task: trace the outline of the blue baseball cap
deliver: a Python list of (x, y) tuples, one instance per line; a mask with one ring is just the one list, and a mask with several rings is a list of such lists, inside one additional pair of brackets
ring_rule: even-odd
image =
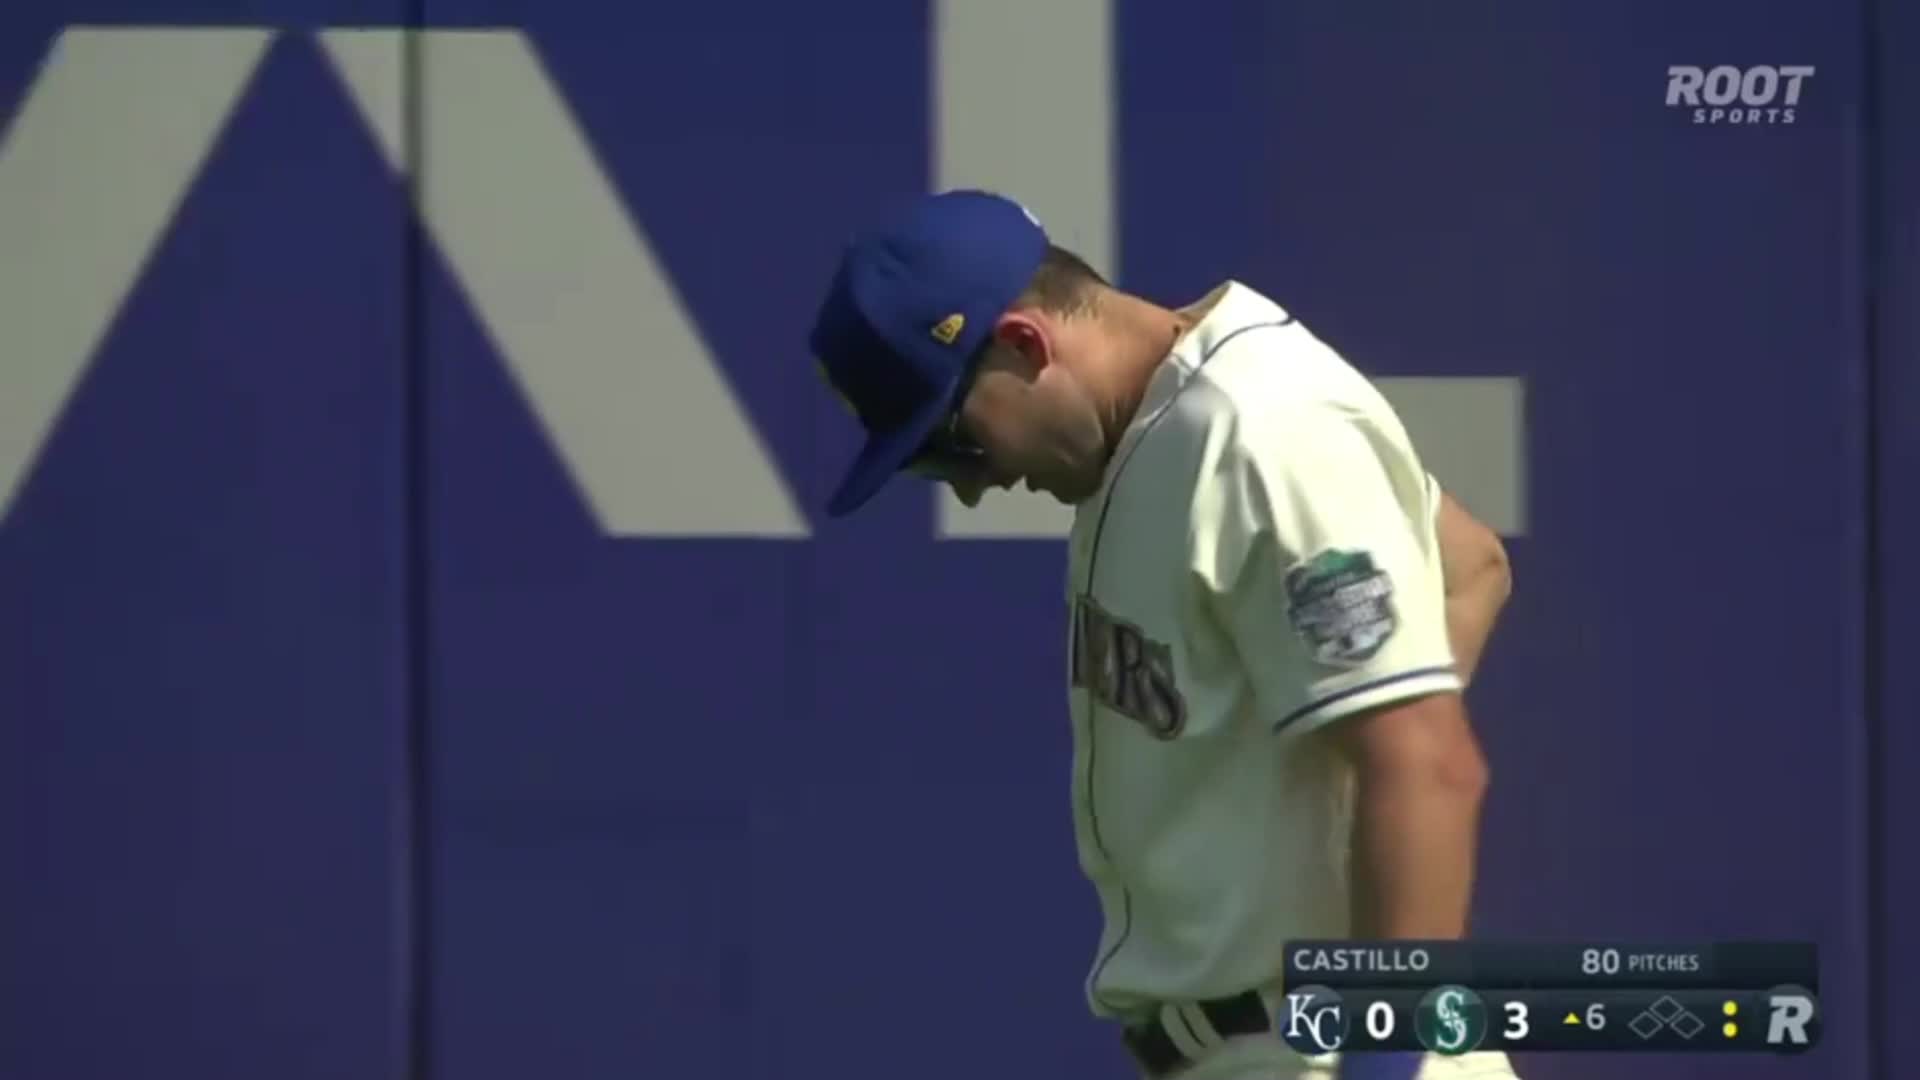
[(1025, 290), (1045, 256), (1049, 241), (1038, 220), (1016, 201), (983, 191), (960, 190), (920, 197), (878, 229), (856, 236), (844, 251), (808, 340), (823, 376), (866, 429), (868, 439), (826, 505), (830, 516), (844, 516), (867, 502), (912, 459), (958, 407), (972, 367), (1000, 317)]

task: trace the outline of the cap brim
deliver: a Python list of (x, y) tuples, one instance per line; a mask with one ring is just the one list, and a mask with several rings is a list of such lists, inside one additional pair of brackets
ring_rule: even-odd
[(852, 513), (871, 499), (916, 456), (934, 430), (944, 421), (953, 407), (963, 376), (957, 374), (945, 389), (903, 424), (886, 432), (871, 434), (827, 504), (829, 516), (840, 517)]

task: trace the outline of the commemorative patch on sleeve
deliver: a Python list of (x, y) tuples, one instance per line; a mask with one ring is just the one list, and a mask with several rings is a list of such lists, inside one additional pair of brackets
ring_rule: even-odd
[(1289, 622), (1305, 641), (1317, 663), (1333, 666), (1352, 666), (1372, 658), (1396, 631), (1397, 621), (1392, 602), (1393, 585), (1388, 574), (1376, 566), (1367, 551), (1324, 550), (1286, 575)]

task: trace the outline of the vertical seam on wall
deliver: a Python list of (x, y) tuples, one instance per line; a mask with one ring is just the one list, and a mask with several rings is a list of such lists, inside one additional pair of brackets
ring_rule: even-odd
[(422, 76), (425, 0), (405, 0), (402, 42), (402, 154), (406, 207), (403, 234), (403, 303), (405, 368), (404, 411), (404, 457), (407, 638), (405, 646), (408, 687), (406, 718), (406, 908), (404, 944), (407, 1076), (414, 1080), (430, 1080), (432, 1073), (432, 870), (431, 635), (429, 412), (430, 388), (424, 296), (427, 252), (424, 213), (423, 97)]
[(1879, 375), (1881, 362), (1879, 298), (1884, 268), (1882, 233), (1885, 224), (1881, 108), (1879, 0), (1862, 0), (1861, 105), (1861, 213), (1863, 273), (1862, 281), (1864, 436), (1863, 680), (1865, 775), (1866, 872), (1865, 951), (1866, 1060), (1868, 1077), (1887, 1077), (1887, 969), (1883, 948), (1886, 939), (1885, 718), (1882, 688), (1883, 606), (1880, 599), (1882, 545), (1880, 511), (1881, 492)]

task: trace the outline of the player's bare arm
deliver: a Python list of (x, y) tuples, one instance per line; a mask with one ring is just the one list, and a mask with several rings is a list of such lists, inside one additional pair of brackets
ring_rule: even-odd
[(1461, 680), (1470, 683), (1496, 622), (1512, 591), (1512, 576), (1506, 550), (1497, 532), (1474, 517), (1450, 495), (1442, 493), (1436, 525), (1443, 572), (1448, 634)]
[(1325, 731), (1356, 770), (1357, 786), (1351, 857), (1353, 930), (1356, 937), (1454, 939), (1465, 935), (1474, 875), (1480, 807), (1489, 782), (1488, 767), (1469, 724), (1463, 700), (1458, 693), (1435, 693), (1361, 712), (1330, 725)]

